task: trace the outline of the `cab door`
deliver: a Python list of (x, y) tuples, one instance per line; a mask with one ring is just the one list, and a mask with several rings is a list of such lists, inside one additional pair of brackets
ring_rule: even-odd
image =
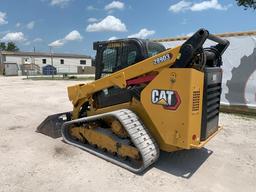
[(114, 42), (107, 42), (100, 44), (97, 45), (96, 64), (96, 79), (112, 74), (112, 73), (127, 67), (136, 63), (146, 58), (145, 49), (145, 45), (138, 40), (136, 39), (131, 39), (127, 40)]

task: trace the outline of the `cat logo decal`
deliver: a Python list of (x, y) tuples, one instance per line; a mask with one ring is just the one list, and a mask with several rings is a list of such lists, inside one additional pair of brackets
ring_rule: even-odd
[(151, 99), (152, 103), (155, 104), (162, 105), (165, 109), (172, 110), (176, 110), (179, 106), (181, 102), (180, 98), (177, 92), (176, 91), (168, 90), (164, 90), (154, 89), (152, 90)]

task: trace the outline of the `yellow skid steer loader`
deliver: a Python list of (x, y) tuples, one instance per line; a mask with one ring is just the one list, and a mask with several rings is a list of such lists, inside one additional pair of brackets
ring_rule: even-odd
[[(204, 146), (220, 129), (218, 123), (221, 91), (222, 71), (222, 55), (229, 45), (228, 41), (215, 36), (204, 29), (200, 29), (183, 44), (174, 48), (168, 49), (156, 42), (134, 38), (95, 42), (93, 47), (96, 52), (95, 64), (96, 68), (95, 81), (87, 84), (80, 84), (68, 87), (68, 96), (73, 105), (73, 111), (50, 116), (38, 126), (37, 131), (55, 138), (61, 137), (69, 144), (73, 145), (138, 174), (158, 159), (160, 150), (170, 152), (185, 149), (198, 149)], [(204, 44), (207, 39), (215, 42), (213, 46), (205, 48)]]

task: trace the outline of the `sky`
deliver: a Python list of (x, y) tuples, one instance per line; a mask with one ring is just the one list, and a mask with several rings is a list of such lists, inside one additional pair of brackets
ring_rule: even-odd
[(54, 52), (76, 53), (95, 56), (92, 46), (95, 41), (132, 37), (145, 38), (149, 39), (174, 37), (186, 35), (190, 35), (201, 27), (208, 29), (212, 33), (251, 31), (256, 30), (256, 12), (251, 9), (245, 10), (241, 7), (237, 6), (235, 0), (131, 0), (122, 0), (118, 1), (106, 0), (6, 0), (0, 0), (0, 42), (14, 41), (22, 51), (40, 51), (49, 51), (51, 46)]

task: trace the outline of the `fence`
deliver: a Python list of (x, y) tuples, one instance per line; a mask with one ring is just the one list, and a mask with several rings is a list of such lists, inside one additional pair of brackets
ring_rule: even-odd
[(21, 75), (28, 76), (33, 76), (52, 75), (74, 75), (81, 74), (94, 75), (95, 73), (95, 67), (91, 66), (76, 66), (72, 65), (58, 66), (46, 65), (42, 67), (38, 66), (40, 65), (32, 64), (21, 64), (20, 67)]

